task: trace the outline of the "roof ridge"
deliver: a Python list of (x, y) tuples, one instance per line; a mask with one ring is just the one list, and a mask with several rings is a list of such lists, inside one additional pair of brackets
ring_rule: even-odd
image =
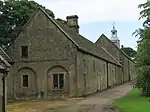
[(101, 34), (101, 36), (97, 39), (95, 43), (97, 43), (100, 39), (102, 37), (106, 37), (105, 34)]
[(96, 42), (98, 42), (98, 40), (101, 40), (99, 39), (104, 37), (111, 43), (120, 51), (130, 60), (134, 62), (127, 54), (120, 49), (108, 38), (107, 39), (107, 35), (106, 37), (103, 33)]
[(6, 56), (9, 60), (13, 61), (3, 49), (1, 46), (0, 49)]

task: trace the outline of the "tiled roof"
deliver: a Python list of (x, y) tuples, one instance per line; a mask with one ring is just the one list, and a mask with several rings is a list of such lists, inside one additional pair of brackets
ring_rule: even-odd
[[(11, 68), (11, 66), (0, 54), (0, 60), (6, 67), (7, 68)], [(0, 69), (4, 69), (5, 68), (1, 65), (0, 64)]]
[(79, 46), (78, 48), (81, 50), (85, 51), (86, 52), (102, 59), (118, 65), (120, 65), (120, 64), (117, 60), (113, 60), (115, 59), (107, 53), (104, 49), (100, 48), (94, 43), (82, 36), (83, 35), (78, 34), (70, 29), (67, 25), (60, 23), (60, 21), (55, 20), (58, 25), (74, 40)]
[(0, 47), (0, 54), (6, 61), (12, 63), (10, 62), (14, 62), (13, 61), (6, 53), (3, 49), (4, 48)]
[(56, 26), (57, 27), (73, 42), (77, 47), (79, 49), (87, 53), (102, 59), (111, 63), (121, 66), (121, 65), (117, 60), (113, 60), (115, 59), (107, 53), (104, 49), (100, 48), (92, 42), (81, 35), (78, 34), (72, 30), (65, 24), (57, 20), (54, 20), (56, 19), (50, 17), (44, 10), (40, 9)]

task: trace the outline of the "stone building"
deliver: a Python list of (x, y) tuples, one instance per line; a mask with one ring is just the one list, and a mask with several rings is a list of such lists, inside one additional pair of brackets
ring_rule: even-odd
[(7, 57), (6, 53), (1, 49), (3, 48), (0, 48), (0, 54), (3, 54), (1, 55), (0, 56), (0, 112), (6, 112), (6, 108), (7, 98), (7, 84), (6, 86), (7, 80), (7, 75), (9, 71), (9, 70), (11, 67), (11, 65), (1, 56), (4, 55), (2, 56)]
[[(103, 34), (101, 37), (96, 43), (90, 41), (81, 35), (79, 33), (78, 16), (74, 15), (72, 16), (68, 16), (66, 21), (59, 19), (55, 19), (51, 17), (43, 10), (39, 8), (29, 20), (23, 28), (22, 32), (20, 34), (10, 45), (7, 52), (13, 61), (12, 69), (8, 78), (8, 96), (16, 98), (22, 98), (26, 97), (51, 99), (55, 96), (59, 96), (64, 95), (70, 97), (76, 97), (91, 94), (97, 91), (101, 91), (108, 88), (122, 83), (129, 80), (132, 75), (133, 75), (133, 71), (129, 70), (133, 65), (133, 61), (127, 56), (107, 38)], [(110, 50), (111, 47), (114, 50)], [(106, 42), (106, 45), (103, 43)]]

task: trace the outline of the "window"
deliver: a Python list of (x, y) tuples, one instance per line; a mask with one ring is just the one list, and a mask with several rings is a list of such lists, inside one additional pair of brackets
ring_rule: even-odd
[(28, 56), (28, 46), (21, 46), (21, 55), (23, 58), (27, 58)]
[(28, 87), (28, 75), (23, 75), (23, 87)]
[(63, 89), (64, 87), (64, 74), (53, 74), (53, 88), (56, 89)]
[(114, 35), (117, 33), (113, 32), (111, 33)]
[(93, 70), (95, 73), (95, 61), (93, 59)]
[(112, 42), (115, 44), (117, 44), (117, 42)]

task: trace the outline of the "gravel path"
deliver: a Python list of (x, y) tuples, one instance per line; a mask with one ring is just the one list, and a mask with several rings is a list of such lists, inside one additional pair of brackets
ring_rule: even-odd
[(76, 100), (72, 99), (71, 100), (59, 101), (60, 100), (56, 101), (28, 101), (18, 102), (12, 103), (8, 105), (8, 112), (112, 112), (112, 109), (111, 111), (110, 106), (116, 99), (121, 97), (127, 94), (132, 88), (130, 84), (128, 83), (121, 85), (113, 88), (111, 89), (106, 90), (102, 92), (97, 93), (93, 95), (89, 96), (84, 99), (80, 98)]
[(89, 97), (88, 97), (85, 99), (72, 106), (71, 106), (68, 108), (64, 110), (61, 111), (64, 112), (111, 112), (111, 109), (109, 107), (115, 100), (125, 95), (130, 91), (131, 91), (132, 88), (130, 84), (129, 83), (125, 83), (127, 84), (124, 84), (120, 86), (114, 87), (116, 88), (109, 89), (103, 92), (98, 93)]

